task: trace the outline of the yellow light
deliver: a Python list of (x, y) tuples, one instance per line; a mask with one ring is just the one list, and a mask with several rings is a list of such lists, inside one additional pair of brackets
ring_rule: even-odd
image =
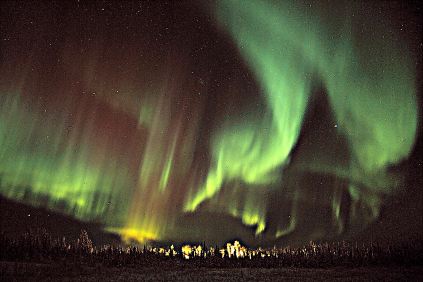
[(132, 228), (106, 228), (107, 232), (118, 233), (125, 242), (136, 241), (140, 243), (144, 243), (150, 241), (157, 240), (158, 237), (157, 234), (143, 230), (136, 229)]

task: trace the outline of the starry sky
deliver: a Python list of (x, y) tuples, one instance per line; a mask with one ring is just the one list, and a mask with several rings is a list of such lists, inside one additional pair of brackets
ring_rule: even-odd
[[(398, 215), (403, 218), (412, 210), (417, 215), (422, 207), (420, 146), (421, 78), (420, 73), (422, 48), (420, 6), (393, 2), (352, 3), (339, 1), (252, 1), (219, 0), (215, 1), (41, 1), (5, 1), (1, 2), (0, 83), (0, 195), (35, 206), (47, 208), (81, 220), (100, 222), (106, 230), (121, 235), (124, 240), (153, 241), (205, 241), (221, 243), (236, 237), (249, 244), (282, 244), (353, 236), (383, 220), (383, 224), (397, 224), (391, 214), (396, 205), (413, 207)], [(414, 221), (405, 220), (410, 227)]]

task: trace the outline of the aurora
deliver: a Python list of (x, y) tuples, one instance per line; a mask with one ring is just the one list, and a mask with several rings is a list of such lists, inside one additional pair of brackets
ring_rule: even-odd
[(124, 240), (134, 239), (141, 242), (162, 240), (223, 242), (237, 237), (249, 244), (270, 244), (322, 239), (358, 232), (377, 219), (386, 197), (393, 197), (403, 185), (404, 173), (391, 171), (410, 157), (418, 134), (418, 106), (415, 63), (410, 43), (402, 39), (392, 11), (382, 5), (312, 2), (250, 1), (220, 0), (208, 3), (144, 4), (128, 3), (126, 7), (70, 4), (64, 8), (64, 20), (58, 8), (45, 2), (40, 10), (28, 3), (26, 9), (3, 3), (1, 8), (19, 15), (14, 21), (2, 22), (2, 59), (0, 71), (0, 193), (5, 197), (57, 211), (82, 220), (100, 222), (106, 230), (120, 234)]

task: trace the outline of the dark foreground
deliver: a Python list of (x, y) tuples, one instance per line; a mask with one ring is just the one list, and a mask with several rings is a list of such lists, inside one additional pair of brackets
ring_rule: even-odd
[(57, 264), (48, 264), (5, 262), (0, 262), (0, 276), (2, 281), (32, 281), (36, 280), (51, 281), (65, 280), (76, 281), (134, 281), (157, 280), (161, 281), (166, 280), (181, 281), (185, 280), (198, 281), (218, 280), (233, 281), (261, 280), (262, 281), (276, 280), (291, 281), (321, 281), (336, 280), (359, 281), (423, 281), (423, 266), (395, 267), (362, 267), (300, 268), (289, 267), (283, 268), (221, 268), (189, 267), (174, 267), (169, 269), (157, 267), (109, 267), (99, 266), (95, 267), (73, 266), (65, 266)]
[(108, 245), (95, 246), (88, 236), (87, 231), (82, 231), (78, 239), (69, 241), (64, 238), (54, 238), (44, 230), (33, 232), (27, 232), (19, 236), (10, 237), (0, 233), (0, 281), (139, 281), (152, 280), (157, 281), (180, 280), (203, 281), (207, 280), (244, 281), (250, 280), (317, 281), (345, 280), (350, 281), (423, 281), (423, 242), (418, 240), (401, 245), (362, 244), (347, 242), (313, 243), (297, 248), (289, 248), (251, 249), (235, 244), (220, 248), (202, 246), (166, 247), (147, 247)]

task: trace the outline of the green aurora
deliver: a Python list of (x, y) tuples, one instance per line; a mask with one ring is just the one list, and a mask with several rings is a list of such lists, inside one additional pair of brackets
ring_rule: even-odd
[[(212, 148), (214, 163), (204, 185), (187, 206), (187, 210), (193, 210), (203, 201), (214, 196), (226, 180), (239, 179), (246, 183), (259, 184), (264, 182), (269, 184), (273, 182), (276, 168), (283, 168), (289, 161), (289, 156), (298, 139), (304, 115), (311, 92), (312, 78), (316, 77), (324, 83), (335, 117), (337, 130), (348, 139), (352, 163), (342, 171), (337, 171), (335, 167), (312, 167), (308, 169), (339, 175), (364, 184), (376, 193), (370, 197), (378, 197), (378, 192), (389, 193), (394, 186), (386, 177), (387, 167), (400, 161), (408, 156), (414, 143), (417, 124), (417, 107), (415, 97), (414, 75), (410, 67), (411, 61), (393, 41), (389, 42), (380, 27), (372, 24), (372, 31), (384, 38), (366, 38), (366, 48), (356, 48), (351, 27), (340, 21), (337, 25), (328, 26), (318, 25), (319, 19), (312, 9), (302, 12), (292, 4), (275, 4), (258, 1), (247, 1), (241, 5), (239, 1), (218, 1), (216, 7), (217, 20), (236, 42), (241, 55), (251, 68), (260, 83), (267, 106), (267, 113), (262, 120), (226, 126), (215, 136)], [(247, 206), (242, 217), (245, 224), (265, 224), (265, 209), (255, 211)], [(352, 183), (349, 188), (352, 196), (357, 200), (363, 196)], [(377, 205), (377, 199), (369, 199), (371, 205)], [(334, 7), (333, 13), (343, 13)], [(379, 207), (372, 206), (376, 214)]]
[[(122, 56), (115, 42), (108, 50), (101, 38), (87, 45), (87, 52), (77, 53), (78, 41), (70, 35), (70, 45), (58, 47), (54, 80), (42, 74), (49, 67), (36, 47), (29, 56), (20, 49), (14, 53), (15, 46), (5, 44), (0, 83), (0, 193), (6, 197), (53, 209), (86, 221), (99, 221), (108, 229), (121, 234), (125, 239), (152, 240), (201, 240), (210, 238), (201, 224), (188, 227), (182, 223), (185, 215), (217, 213), (233, 217), (247, 227), (243, 232), (234, 227), (232, 237), (242, 237), (251, 244), (254, 240), (275, 240), (294, 233), (305, 221), (307, 205), (329, 206), (330, 224), (336, 231), (322, 231), (322, 225), (300, 239), (318, 239), (343, 232), (346, 222), (361, 228), (377, 218), (384, 195), (393, 195), (402, 178), (389, 173), (389, 168), (408, 158), (415, 142), (418, 121), (414, 70), (411, 54), (395, 33), (387, 32), (389, 18), (365, 14), (363, 4), (332, 3), (329, 8), (319, 1), (307, 3), (298, 2), (221, 0), (208, 7), (219, 36), (233, 42), (236, 51), (257, 84), (259, 105), (253, 109), (242, 106), (231, 114), (210, 116), (206, 109), (209, 100), (225, 93), (214, 93), (203, 83), (197, 83), (188, 78), (194, 71), (178, 62), (189, 61), (188, 51), (175, 51), (166, 56), (146, 45), (131, 49)], [(323, 97), (328, 101), (326, 127), (334, 133), (330, 136), (310, 130), (319, 151), (305, 148), (300, 142), (308, 112)], [(325, 187), (310, 188), (313, 175), (323, 175), (327, 182)], [(347, 194), (351, 202), (345, 215), (345, 198)], [(241, 100), (252, 98), (239, 89)], [(318, 193), (319, 205), (312, 200), (313, 193)], [(323, 94), (315, 94), (318, 87), (324, 88)], [(324, 222), (324, 215), (311, 220)], [(112, 66), (130, 64), (126, 69)], [(213, 234), (223, 241), (230, 238)], [(206, 116), (215, 124), (204, 122)], [(359, 28), (364, 21), (368, 29)]]

